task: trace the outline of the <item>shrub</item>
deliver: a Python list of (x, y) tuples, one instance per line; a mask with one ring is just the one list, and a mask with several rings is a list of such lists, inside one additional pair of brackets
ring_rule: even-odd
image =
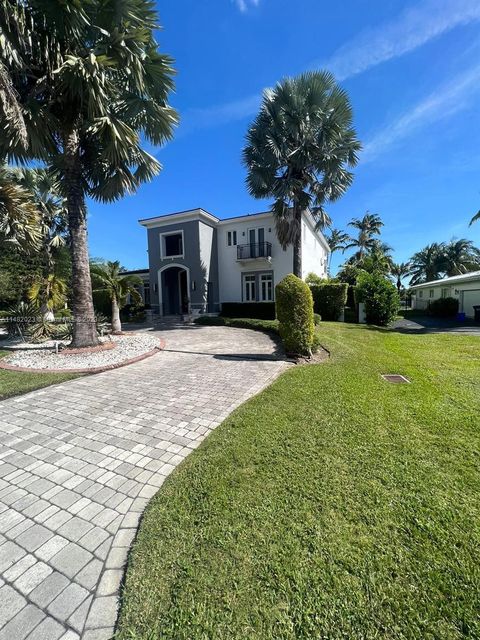
[(55, 319), (59, 318), (60, 319), (64, 318), (71, 319), (72, 317), (72, 313), (71, 309), (67, 308), (65, 308), (58, 310), (55, 314)]
[(358, 321), (358, 317), (356, 308), (348, 308), (348, 306), (345, 310), (344, 317), (344, 321), (347, 323), (357, 323)]
[(21, 301), (6, 311), (5, 315), (5, 320), (8, 336), (12, 338), (15, 337), (19, 337), (23, 339), (27, 337), (30, 327), (35, 324), (41, 319), (41, 315), (39, 311), (38, 306), (32, 303), (28, 303)]
[(280, 335), (283, 341), (286, 352), (301, 355), (309, 355), (312, 349), (314, 337), (313, 301), (311, 291), (307, 284), (292, 274), (288, 274), (276, 287), (276, 308)]
[(205, 326), (226, 326), (239, 328), (243, 328), (278, 334), (278, 321), (276, 320), (248, 319), (250, 318), (227, 318), (215, 316), (201, 316), (194, 319), (194, 324)]
[(456, 315), (458, 311), (459, 307), (459, 303), (458, 299), (451, 297), (444, 297), (430, 302), (429, 307), (429, 313), (434, 316), (441, 317), (452, 317)]
[(322, 320), (329, 320), (338, 321), (347, 301), (348, 283), (326, 282), (320, 284), (311, 286), (311, 288), (314, 304), (314, 311), (322, 316)]
[(310, 287), (322, 284), (325, 280), (316, 274), (312, 272), (309, 272), (305, 278), (305, 281)]
[(314, 322), (315, 326), (318, 326), (320, 323), (322, 318), (321, 318), (320, 314), (316, 313), (314, 313)]
[(260, 319), (271, 320), (275, 319), (275, 302), (259, 302), (235, 303), (229, 302), (231, 303), (222, 303), (222, 307), (221, 316), (232, 318), (241, 318)]
[(204, 326), (226, 326), (227, 324), (226, 320), (222, 317), (216, 316), (200, 316), (194, 319), (194, 324)]
[(386, 278), (382, 275), (377, 273), (364, 273), (359, 276), (356, 291), (357, 301), (365, 304), (366, 319), (367, 323), (382, 326), (386, 326), (394, 320), (398, 312), (400, 304), (399, 297), (396, 287)]

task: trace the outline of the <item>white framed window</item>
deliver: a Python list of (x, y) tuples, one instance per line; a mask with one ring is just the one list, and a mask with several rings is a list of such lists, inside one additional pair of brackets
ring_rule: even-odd
[(252, 302), (256, 301), (256, 277), (255, 273), (250, 275), (244, 275), (243, 280), (243, 293), (244, 301), (248, 302)]
[(421, 290), (418, 292), (419, 298), (423, 298), (423, 290)]
[(183, 230), (178, 231), (169, 232), (161, 234), (160, 238), (161, 254), (162, 259), (165, 258), (184, 258), (184, 241)]
[(273, 301), (273, 276), (270, 272), (265, 274), (260, 274), (260, 301), (265, 302), (269, 301)]
[(430, 298), (434, 298), (434, 289), (430, 289), (429, 292), (429, 296)]
[(441, 292), (441, 296), (442, 298), (446, 298), (447, 296), (448, 291), (447, 288), (442, 288)]
[(233, 231), (228, 231), (227, 234), (227, 245), (230, 246), (236, 246), (237, 244), (237, 231), (235, 230)]

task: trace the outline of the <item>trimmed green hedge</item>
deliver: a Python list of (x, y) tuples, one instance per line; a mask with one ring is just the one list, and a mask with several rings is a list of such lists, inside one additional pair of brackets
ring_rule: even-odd
[(194, 324), (205, 326), (226, 326), (239, 328), (243, 328), (278, 334), (279, 332), (279, 324), (277, 320), (268, 320), (239, 318), (228, 318), (217, 316), (200, 316), (194, 320)]
[(338, 321), (345, 306), (347, 301), (348, 287), (348, 283), (327, 282), (310, 286), (312, 292), (314, 307), (314, 311), (320, 315), (324, 320)]
[(288, 274), (276, 287), (276, 308), (280, 335), (283, 341), (286, 352), (297, 355), (311, 355), (314, 339), (314, 321), (313, 302), (311, 290), (305, 282), (292, 274)]
[(454, 317), (457, 313), (459, 309), (459, 303), (458, 299), (451, 297), (440, 298), (429, 303), (428, 311), (432, 316), (441, 317)]
[(247, 318), (271, 320), (275, 319), (275, 302), (258, 302), (236, 303), (222, 303), (221, 316), (232, 318)]
[(367, 323), (382, 326), (387, 326), (394, 320), (398, 313), (400, 306), (400, 301), (397, 289), (387, 278), (380, 274), (375, 274), (364, 273), (359, 276), (356, 291), (356, 295), (357, 301), (365, 304), (366, 319)]

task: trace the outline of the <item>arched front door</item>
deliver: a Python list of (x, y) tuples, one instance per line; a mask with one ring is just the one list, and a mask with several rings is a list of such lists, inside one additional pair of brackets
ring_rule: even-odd
[(165, 267), (159, 271), (159, 293), (160, 315), (176, 315), (189, 313), (189, 269), (181, 265), (173, 264)]

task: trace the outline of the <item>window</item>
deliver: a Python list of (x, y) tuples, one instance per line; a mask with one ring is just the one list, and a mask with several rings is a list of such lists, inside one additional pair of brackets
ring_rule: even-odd
[(169, 257), (183, 257), (183, 232), (181, 231), (179, 232), (168, 233), (166, 234), (162, 234), (161, 239), (162, 258)]
[(236, 246), (237, 244), (237, 232), (235, 231), (228, 231), (227, 234), (227, 245), (230, 246)]
[(148, 282), (144, 282), (144, 304), (146, 305), (150, 305), (150, 283)]
[(261, 274), (260, 279), (260, 299), (262, 302), (267, 301), (273, 301), (273, 278), (272, 274)]
[(441, 292), (441, 296), (442, 298), (446, 298), (447, 296), (447, 288), (442, 288)]
[(429, 297), (432, 298), (434, 297), (434, 289), (430, 289), (429, 292)]
[(256, 275), (244, 275), (244, 301), (249, 302), (256, 301)]
[(423, 298), (423, 290), (420, 290), (418, 293), (418, 294), (420, 298)]

